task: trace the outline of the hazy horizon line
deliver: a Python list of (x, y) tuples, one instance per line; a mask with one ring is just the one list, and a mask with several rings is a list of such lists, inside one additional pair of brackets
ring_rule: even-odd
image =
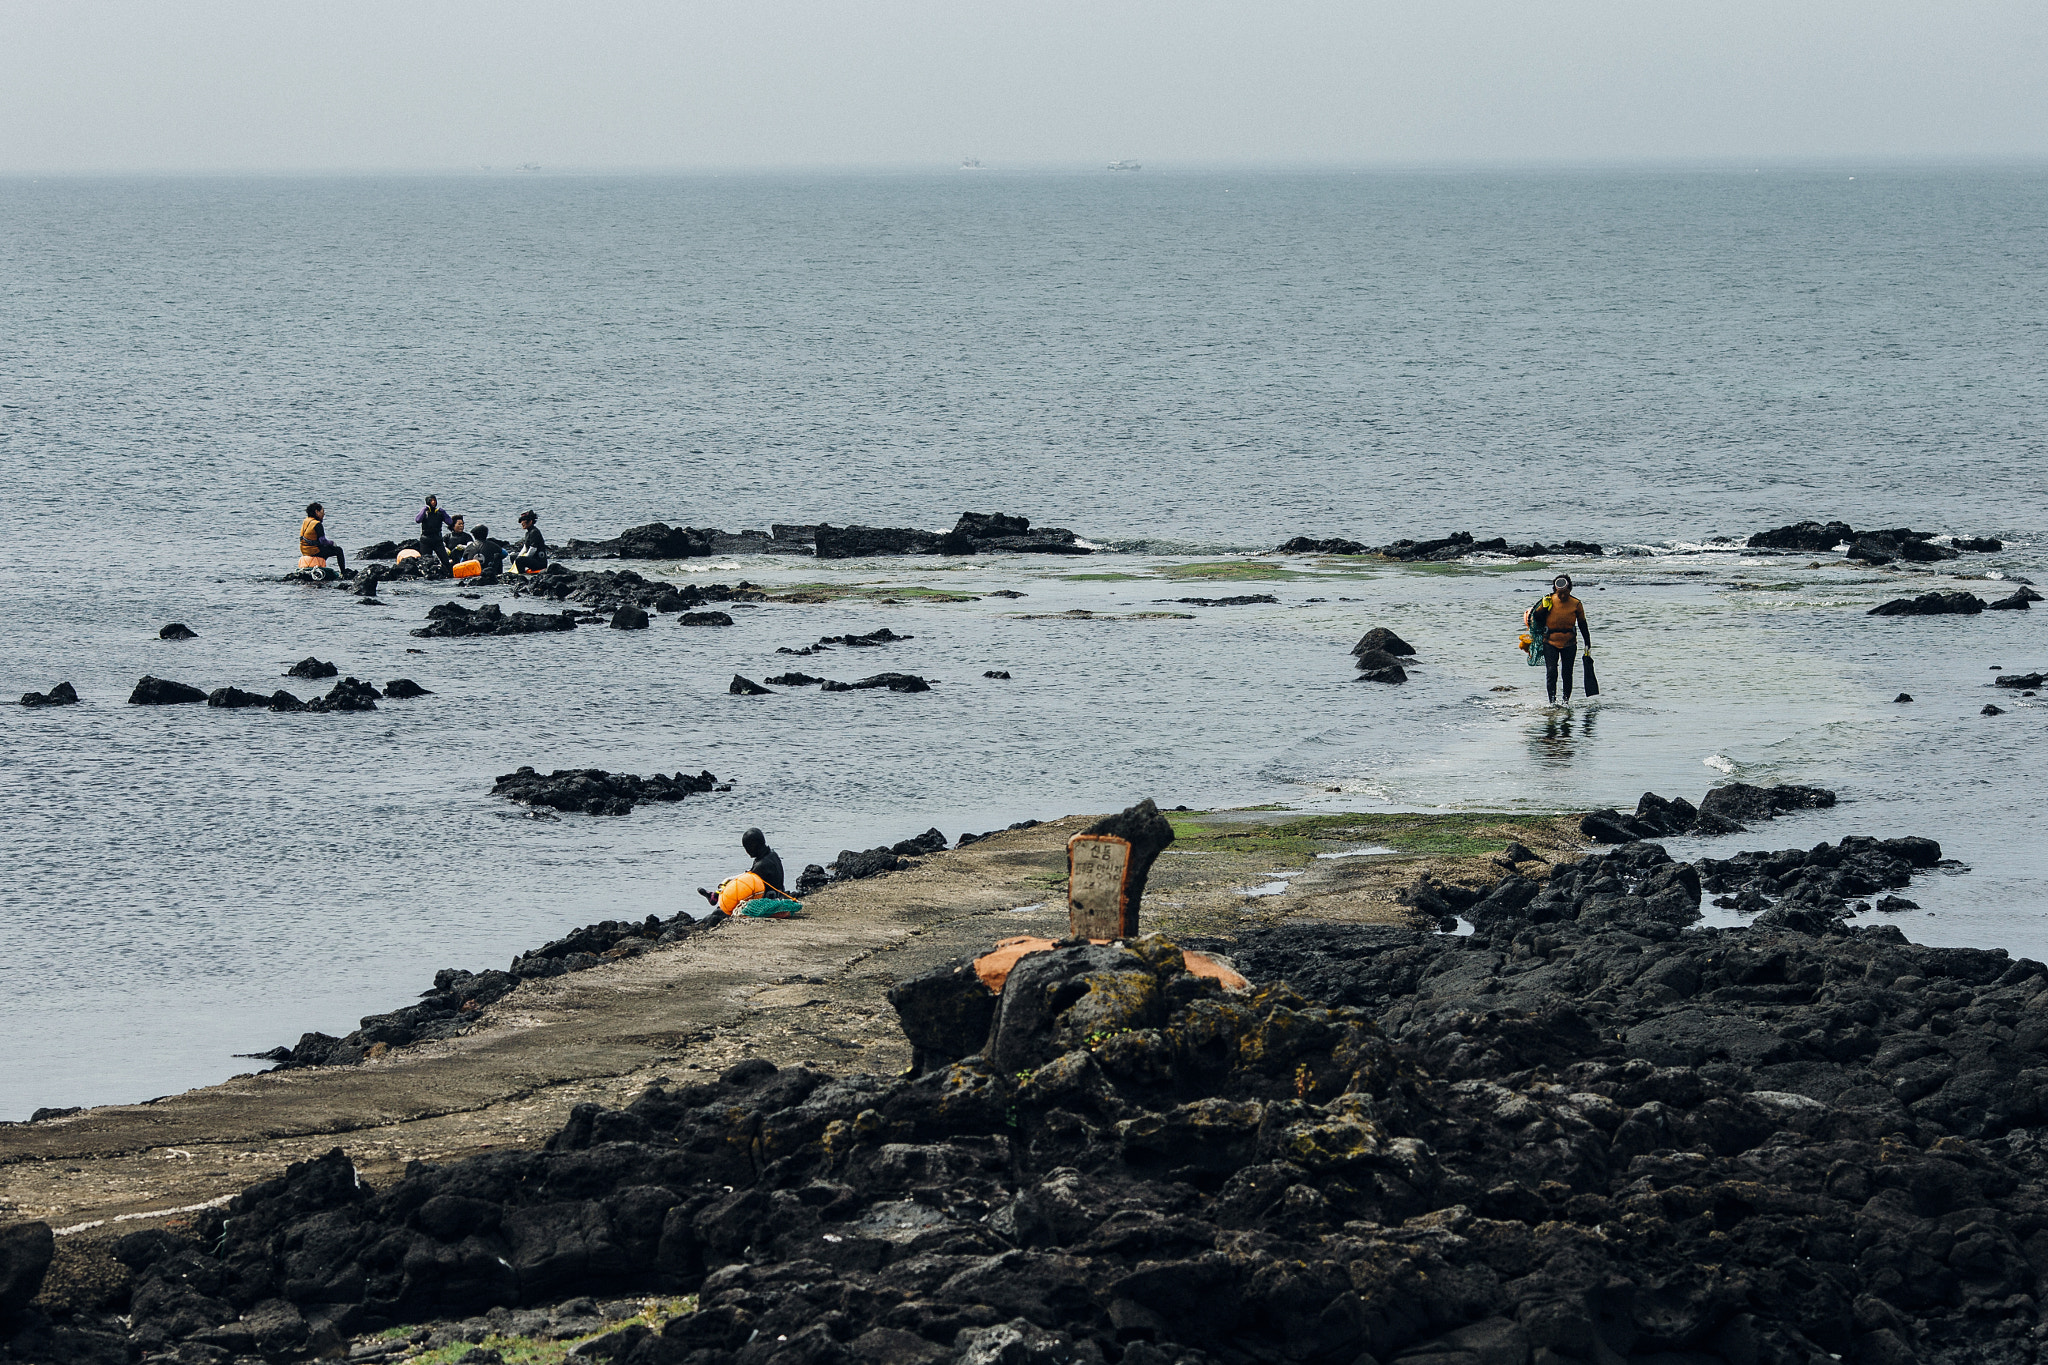
[[(1809, 172), (1842, 169), (1893, 170), (2048, 170), (2048, 156), (1930, 155), (1840, 153), (1787, 156), (1482, 158), (1351, 161), (1269, 159), (1200, 161), (1123, 159), (1138, 163), (1132, 174), (1177, 175), (1266, 174), (1287, 175), (1521, 173), (1564, 172), (1710, 173)], [(807, 176), (956, 176), (966, 169), (962, 162), (919, 160), (833, 163), (515, 164), (474, 163), (427, 166), (128, 167), (0, 168), (0, 180), (73, 179), (295, 179), (504, 177), (517, 178), (667, 178)], [(1109, 162), (1043, 159), (982, 164), (975, 169), (986, 173), (1043, 176), (1098, 175), (1113, 170)]]

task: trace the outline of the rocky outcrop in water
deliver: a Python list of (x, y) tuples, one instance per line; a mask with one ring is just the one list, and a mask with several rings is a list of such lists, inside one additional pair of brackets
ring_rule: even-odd
[(560, 549), (562, 555), (574, 558), (675, 559), (709, 556), (713, 551), (711, 540), (714, 533), (687, 527), (672, 527), (665, 522), (657, 522), (626, 529), (616, 537), (602, 541), (567, 540)]
[(198, 638), (198, 633), (182, 623), (170, 623), (161, 628), (158, 639), (174, 641), (194, 639)]
[(1030, 553), (1083, 554), (1092, 553), (1071, 530), (1032, 526), (1028, 518), (1003, 514), (962, 513), (951, 532), (937, 533), (908, 528), (883, 528), (853, 525), (838, 528), (825, 523), (809, 528), (817, 556), (822, 559), (925, 554), (965, 555), (984, 553)]
[(305, 703), (303, 709), (310, 713), (377, 711), (378, 692), (375, 688), (350, 676), (338, 681), (326, 695)]
[(856, 635), (852, 634), (824, 637), (814, 644), (800, 648), (779, 647), (775, 652), (797, 656), (810, 656), (820, 652), (829, 652), (836, 646), (855, 648), (875, 647), (912, 640), (915, 636), (898, 634), (885, 626), (868, 633)]
[[(185, 1236), (150, 1228), (117, 1244), (137, 1283), (116, 1342), (142, 1353), (225, 1339), (276, 1355), (331, 1354), (390, 1326), (625, 1292), (698, 1293), (698, 1307), (655, 1332), (632, 1326), (582, 1352), (635, 1365), (808, 1365), (963, 1360), (978, 1365), (1536, 1364), (1858, 1361), (2005, 1365), (2034, 1360), (2043, 1286), (2036, 1241), (2048, 1232), (2048, 1113), (2035, 1078), (2048, 1068), (2048, 969), (1995, 952), (1912, 946), (1893, 928), (1688, 930), (1697, 896), (1654, 846), (1630, 846), (1511, 906), (1496, 902), (1466, 938), (1379, 925), (1248, 930), (1224, 945), (1255, 989), (1232, 994), (1157, 935), (1119, 945), (1068, 945), (1023, 960), (985, 1014), (981, 1052), (915, 1078), (839, 1077), (750, 1059), (699, 1085), (656, 1084), (623, 1110), (580, 1105), (544, 1148), (415, 1165), (389, 1188), (369, 1188), (339, 1149), (195, 1216)], [(69, 1360), (60, 1330), (45, 1326), (37, 1359)]]
[(382, 693), (383, 697), (390, 699), (410, 699), (432, 695), (431, 690), (425, 688), (410, 679), (404, 678), (387, 680)]
[(268, 708), (271, 703), (271, 696), (250, 692), (234, 687), (222, 687), (208, 694), (206, 699), (209, 706), (219, 708), (243, 709), (248, 708)]
[(528, 765), (497, 778), (490, 794), (532, 806), (561, 811), (623, 816), (640, 802), (673, 802), (717, 789), (718, 781), (708, 770), (693, 777), (679, 772), (670, 777), (656, 772), (648, 777), (594, 769), (556, 770), (544, 776)]
[(554, 601), (579, 603), (593, 612), (610, 613), (625, 605), (662, 614), (690, 611), (708, 602), (761, 601), (767, 593), (744, 580), (733, 587), (722, 583), (678, 583), (665, 579), (649, 579), (630, 569), (577, 572), (556, 563), (546, 574), (524, 578), (513, 587), (514, 594)]
[(623, 604), (615, 610), (609, 622), (609, 628), (617, 630), (644, 630), (649, 628), (649, 617), (646, 611), (638, 607)]
[(1271, 594), (1252, 594), (1218, 598), (1185, 597), (1169, 600), (1173, 603), (1210, 607), (1217, 606), (1235, 606), (1269, 604), (1278, 604), (1278, 598)]
[(1911, 562), (1932, 563), (1958, 558), (1961, 552), (1989, 552), (2003, 550), (2003, 542), (1993, 538), (1957, 537), (1947, 546), (1932, 543), (1936, 533), (1901, 527), (1858, 532), (1840, 520), (1823, 523), (1811, 520), (1750, 535), (1746, 548), (1826, 553), (1846, 545), (1845, 557), (1880, 566), (1902, 559)]
[(1278, 553), (1310, 553), (1340, 555), (1373, 555), (1404, 562), (1446, 562), (1474, 554), (1498, 554), (1527, 559), (1551, 556), (1596, 557), (1605, 553), (1599, 544), (1568, 539), (1554, 544), (1535, 542), (1512, 544), (1504, 537), (1481, 540), (1463, 530), (1441, 538), (1426, 540), (1403, 539), (1374, 548), (1352, 540), (1297, 537), (1276, 548)]
[(128, 699), (129, 704), (147, 705), (188, 704), (207, 701), (208, 693), (196, 687), (147, 675), (138, 682)]
[(1355, 657), (1355, 662), (1359, 671), (1354, 680), (1390, 684), (1404, 684), (1409, 678), (1399, 659), (1384, 651), (1372, 650)]
[(319, 660), (311, 655), (290, 667), (283, 676), (312, 680), (334, 677), (340, 673), (336, 664)]
[(1388, 628), (1375, 627), (1365, 633), (1351, 651), (1354, 656), (1361, 656), (1376, 650), (1397, 657), (1413, 657), (1416, 653), (1415, 648)]
[(1648, 791), (1642, 795), (1632, 817), (1610, 810), (1592, 811), (1581, 818), (1580, 832), (1598, 843), (1618, 844), (1685, 834), (1712, 835), (1742, 832), (1750, 824), (1793, 811), (1831, 808), (1836, 802), (1835, 792), (1794, 783), (1765, 788), (1743, 783), (1730, 783), (1710, 790), (1697, 807), (1683, 798), (1666, 799)]
[(1867, 614), (1875, 616), (1916, 616), (1950, 614), (1979, 614), (1987, 607), (1982, 599), (1966, 591), (1929, 592), (1914, 598), (1901, 598), (1890, 600), (1870, 610)]
[(844, 683), (826, 680), (820, 684), (822, 692), (841, 692), (855, 690), (885, 690), (895, 693), (913, 693), (930, 692), (931, 683), (922, 677), (898, 672), (886, 672), (867, 677), (851, 683)]
[(19, 704), (29, 707), (60, 706), (78, 704), (79, 698), (73, 686), (68, 680), (55, 685), (46, 693), (30, 692), (23, 693)]
[(722, 611), (689, 612), (685, 611), (678, 617), (677, 624), (684, 627), (731, 627), (734, 623), (732, 616)]
[(732, 695), (747, 696), (771, 695), (770, 689), (739, 674), (735, 674), (728, 686), (728, 693)]
[[(1942, 865), (1941, 846), (1933, 840), (1915, 837), (1883, 839), (1851, 835), (1836, 844), (1822, 843), (1809, 850), (1750, 851), (1725, 860), (1706, 858), (1697, 863), (1703, 891), (1723, 893), (1715, 904), (1750, 914), (1773, 908), (1782, 914), (1813, 911), (1840, 919), (1872, 908), (1863, 898), (1906, 887), (1914, 873)], [(1894, 905), (1886, 909), (1917, 907)]]
[(2032, 603), (2044, 600), (2041, 594), (2036, 593), (2029, 587), (2021, 584), (2011, 595), (1989, 603), (1986, 610), (2029, 610)]
[(2024, 674), (2000, 675), (1993, 680), (1997, 687), (2013, 689), (2038, 689), (2048, 682), (2048, 673), (2036, 672)]
[(460, 638), (480, 636), (498, 636), (567, 631), (577, 628), (577, 618), (575, 612), (546, 613), (506, 612), (493, 602), (471, 610), (456, 602), (447, 602), (431, 608), (428, 613), (429, 625), (409, 632), (417, 638)]

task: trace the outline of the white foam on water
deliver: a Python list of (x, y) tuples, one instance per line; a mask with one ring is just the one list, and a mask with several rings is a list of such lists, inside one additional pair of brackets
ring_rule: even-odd
[(1331, 860), (1365, 856), (1383, 855), (1395, 853), (1399, 850), (1384, 846), (1368, 846), (1360, 848), (1331, 852), (1316, 853), (1315, 858), (1322, 860)]

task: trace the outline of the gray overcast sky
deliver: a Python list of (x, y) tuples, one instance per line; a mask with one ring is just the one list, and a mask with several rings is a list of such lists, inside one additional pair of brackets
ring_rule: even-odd
[(971, 154), (994, 165), (1205, 162), (1400, 163), (1786, 158), (2041, 158), (2048, 155), (2048, 5), (2041, 0), (1436, 0), (1268, 0), (1264, 3), (926, 0), (756, 0), (735, 4), (342, 0), (316, 5), (266, 0), (0, 0), (0, 172), (171, 170), (419, 170), (537, 162), (552, 169), (945, 165)]

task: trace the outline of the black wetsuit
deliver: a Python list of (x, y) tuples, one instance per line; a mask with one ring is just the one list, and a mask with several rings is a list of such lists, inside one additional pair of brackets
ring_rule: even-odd
[(527, 530), (515, 549), (513, 556), (515, 565), (522, 570), (537, 570), (545, 568), (548, 562), (546, 541), (536, 525)]
[(1557, 701), (1560, 682), (1564, 702), (1570, 702), (1573, 689), (1573, 668), (1577, 653), (1577, 641), (1576, 636), (1571, 643), (1561, 648), (1546, 641), (1543, 647), (1547, 692), (1551, 701)]
[(444, 570), (452, 569), (452, 559), (442, 541), (442, 533), (444, 526), (452, 525), (452, 519), (445, 510), (437, 506), (432, 508), (424, 508), (416, 519), (421, 527), (421, 549), (423, 554), (431, 554), (439, 561)]
[(494, 542), (487, 540), (477, 541), (477, 557), (482, 567), (482, 576), (486, 578), (495, 578), (503, 571), (504, 549)]
[(782, 861), (772, 848), (767, 848), (752, 864), (749, 871), (758, 876), (779, 896), (787, 895)]

